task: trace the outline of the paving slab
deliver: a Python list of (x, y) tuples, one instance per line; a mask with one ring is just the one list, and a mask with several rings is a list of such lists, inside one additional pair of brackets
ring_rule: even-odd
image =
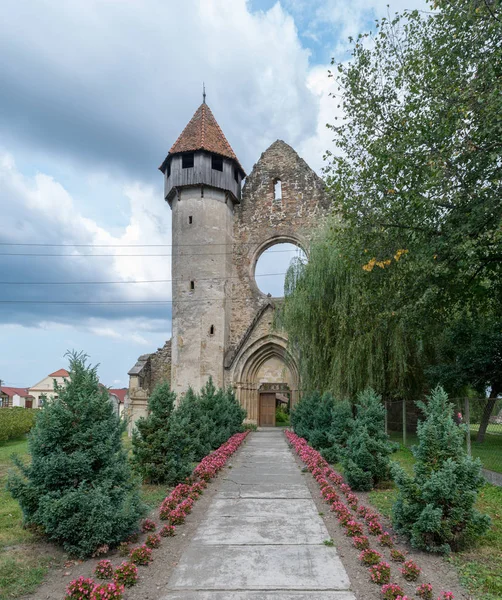
[(161, 600), (264, 600), (354, 600), (354, 595), (350, 592), (331, 591), (325, 592), (323, 591), (313, 590), (311, 591), (240, 591), (224, 592), (204, 591), (172, 592), (167, 596), (163, 596)]
[(253, 484), (239, 483), (229, 480), (225, 480), (220, 488), (219, 496), (229, 498), (253, 498), (302, 499), (311, 499), (311, 495), (304, 483), (284, 483), (280, 484), (272, 483), (255, 483)]
[(316, 598), (320, 600), (356, 600), (350, 589), (350, 581), (334, 547), (328, 547), (322, 543), (330, 537), (318, 513), (302, 473), (297, 464), (281, 430), (267, 430), (251, 434), (243, 447), (225, 470), (212, 504), (161, 595), (161, 600), (304, 600)]
[(221, 590), (347, 590), (350, 586), (348, 577), (334, 548), (321, 545), (312, 546), (302, 545), (278, 546), (274, 545), (248, 546), (227, 545), (213, 547), (209, 552), (208, 547), (192, 544), (178, 565), (169, 583), (169, 587), (174, 589)]

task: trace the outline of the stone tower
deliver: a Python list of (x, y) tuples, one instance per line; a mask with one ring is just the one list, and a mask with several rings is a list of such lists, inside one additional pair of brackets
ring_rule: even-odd
[(172, 211), (172, 303), (171, 387), (178, 395), (183, 393), (191, 386), (198, 391), (211, 376), (216, 386), (224, 386), (224, 355), (229, 339), (231, 305), (227, 288), (232, 276), (232, 253), (234, 210), (241, 197), (241, 183), (245, 173), (210, 109), (204, 101), (170, 150), (160, 169), (164, 175), (164, 196)]
[[(324, 183), (291, 146), (280, 140), (273, 143), (261, 156), (247, 177), (205, 101), (175, 143), (160, 168), (165, 178), (165, 198), (172, 210), (172, 266), (173, 292), (172, 339), (154, 353), (141, 356), (130, 371), (129, 410), (132, 424), (139, 416), (146, 414), (148, 397), (157, 383), (170, 379), (172, 388), (179, 396), (191, 386), (197, 392), (211, 376), (217, 386), (232, 386), (242, 406), (246, 409), (248, 421), (265, 426), (275, 425), (275, 408), (280, 403), (293, 406), (301, 394), (299, 361), (284, 332), (274, 327), (274, 313), (282, 301), (261, 292), (255, 280), (256, 265), (262, 253), (276, 244), (290, 243), (302, 248), (308, 256), (311, 237), (331, 208)], [(245, 176), (246, 180), (241, 194), (241, 183)]]

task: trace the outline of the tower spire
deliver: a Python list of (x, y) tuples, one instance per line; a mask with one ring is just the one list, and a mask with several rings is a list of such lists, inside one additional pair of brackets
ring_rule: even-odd
[(205, 84), (203, 81), (203, 104), (206, 104), (206, 97)]

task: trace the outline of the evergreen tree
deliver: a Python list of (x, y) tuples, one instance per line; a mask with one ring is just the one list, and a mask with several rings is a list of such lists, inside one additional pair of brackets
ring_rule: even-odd
[(80, 557), (91, 555), (99, 546), (115, 545), (137, 529), (139, 519), (143, 516), (145, 509), (140, 500), (138, 481), (133, 480), (127, 456), (120, 440), (127, 424), (115, 413), (107, 389), (99, 384), (96, 367), (87, 366), (85, 355), (73, 353), (70, 357), (69, 377), (63, 385), (55, 384), (55, 399), (49, 398), (41, 409), (29, 439), (30, 464), (26, 466), (16, 459), (18, 471), (9, 475), (8, 488), (21, 505), (26, 524), (39, 526), (51, 541), (62, 544), (66, 551)]
[(327, 438), (330, 445), (322, 451), (323, 457), (331, 463), (335, 463), (340, 461), (349, 436), (354, 426), (354, 421), (352, 411), (352, 406), (348, 400), (338, 401), (333, 403), (331, 425), (327, 434)]
[(381, 398), (372, 389), (368, 389), (358, 395), (356, 413), (351, 432), (347, 440), (346, 447), (343, 452), (342, 460), (345, 476), (349, 484), (355, 489), (368, 491), (373, 488), (376, 483), (388, 479), (390, 474), (390, 463), (389, 456), (393, 450), (385, 430), (385, 409), (381, 402)]
[(417, 431), (419, 442), (412, 450), (416, 460), (414, 467), (414, 477), (409, 477), (399, 465), (394, 464), (392, 470), (399, 492), (393, 511), (393, 522), (398, 531), (408, 536), (413, 547), (433, 552), (443, 553), (463, 548), (488, 529), (490, 521), (488, 516), (480, 514), (474, 507), (478, 491), (483, 484), (480, 461), (467, 456), (464, 447), (465, 426), (457, 426), (453, 420), (453, 406), (448, 400), (448, 396), (441, 387), (437, 387), (429, 398), (428, 404), (419, 403), (427, 419), (418, 423)]
[(309, 443), (315, 448), (322, 452), (331, 445), (329, 435), (332, 427), (334, 399), (331, 393), (325, 392), (319, 399), (315, 406), (315, 409), (313, 417), (312, 429), (309, 435), (310, 435)]
[(200, 397), (190, 387), (173, 414), (173, 421), (182, 422), (189, 453), (192, 455), (194, 461), (199, 461), (213, 450), (213, 446), (211, 444), (213, 432), (213, 422), (210, 416), (204, 412)]
[(246, 412), (239, 404), (232, 389), (216, 389), (211, 377), (200, 393), (200, 401), (203, 414), (207, 416), (212, 422), (212, 428), (210, 432), (210, 446), (215, 449), (225, 442), (232, 435), (242, 430), (242, 422), (246, 416)]
[(132, 440), (133, 448), (133, 462), (136, 469), (141, 475), (144, 481), (151, 483), (163, 483), (174, 484), (183, 479), (190, 474), (193, 457), (190, 446), (185, 442), (184, 430), (187, 426), (188, 418), (183, 414), (177, 420), (175, 407), (176, 395), (171, 391), (169, 383), (164, 382), (157, 385), (150, 396), (148, 403), (148, 416), (140, 418), (136, 422)]
[(294, 407), (291, 414), (291, 422), (294, 432), (299, 436), (311, 443), (312, 433), (318, 407), (321, 401), (321, 395), (319, 391), (314, 391), (303, 395), (298, 403)]

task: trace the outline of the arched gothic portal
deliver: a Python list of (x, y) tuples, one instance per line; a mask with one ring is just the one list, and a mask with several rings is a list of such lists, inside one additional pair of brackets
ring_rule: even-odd
[(298, 367), (295, 358), (287, 348), (287, 340), (282, 336), (271, 334), (250, 343), (238, 358), (232, 376), (237, 397), (247, 412), (249, 422), (254, 422), (262, 426), (275, 425), (275, 408), (280, 403), (287, 403), (290, 409), (297, 402), (299, 395), (299, 387), (300, 383)]

